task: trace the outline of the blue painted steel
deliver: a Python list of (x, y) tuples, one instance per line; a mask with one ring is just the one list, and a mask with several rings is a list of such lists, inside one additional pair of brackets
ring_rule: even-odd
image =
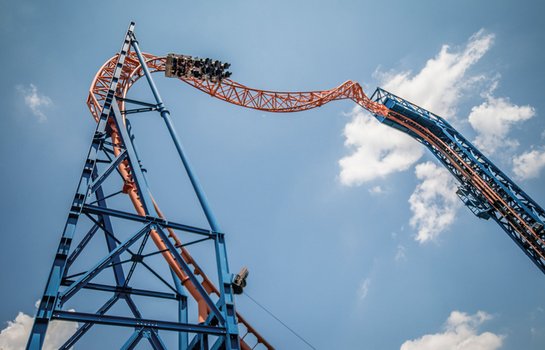
[(190, 267), (181, 256), (180, 254), (174, 245), (168, 238), (168, 237), (159, 225), (156, 230), (172, 255), (174, 259), (178, 262), (183, 270), (199, 292), (209, 307), (211, 312), (216, 316), (221, 324), (225, 323), (224, 317), (216, 305), (202, 286)]
[(76, 322), (89, 322), (94, 324), (111, 325), (123, 327), (141, 327), (143, 326), (150, 327), (161, 330), (207, 334), (218, 336), (225, 336), (226, 333), (225, 328), (213, 326), (196, 324), (185, 324), (169, 321), (150, 319), (138, 319), (130, 317), (107, 315), (100, 315), (89, 313), (67, 311), (61, 310), (55, 310), (52, 315), (52, 319)]
[[(176, 289), (179, 295), (178, 316), (178, 322), (183, 323), (189, 323), (188, 312), (187, 296), (179, 278), (176, 275), (171, 268), (171, 272), (175, 285)], [(188, 333), (184, 332), (178, 332), (178, 350), (188, 350)]]
[(125, 343), (121, 348), (121, 350), (127, 350), (134, 349), (143, 338), (147, 339), (154, 350), (166, 350), (166, 347), (159, 337), (155, 330), (151, 328), (146, 327), (135, 330), (129, 339)]
[(72, 252), (68, 258), (66, 264), (66, 268), (69, 268), (79, 255), (84, 249), (88, 243), (98, 230), (99, 230), (100, 226), (96, 224), (94, 224), (88, 232), (87, 232), (78, 245)]
[(193, 188), (211, 228), (215, 232), (221, 232), (221, 230), (217, 220), (210, 207), (208, 201), (200, 183), (191, 166), (189, 159), (186, 155), (183, 147), (171, 120), (169, 111), (165, 107), (161, 97), (148, 69), (146, 62), (141, 52), (137, 41), (133, 37), (132, 45), (137, 55), (148, 83), (156, 101), (157, 109), (165, 123), (177, 150), (179, 156), (183, 164), (187, 174), (192, 184)]
[[(117, 286), (113, 286), (97, 283), (88, 283), (82, 288), (85, 289), (107, 292), (118, 294), (134, 295), (165, 299), (175, 300), (179, 300), (179, 296), (177, 294), (157, 291), (135, 288), (131, 287)], [(64, 286), (70, 286), (75, 280), (65, 279), (62, 284)]]
[[(117, 248), (117, 243), (114, 238), (110, 233), (114, 233), (111, 221), (109, 216), (105, 215), (99, 215), (98, 217), (100, 226), (105, 230), (103, 231), (109, 254)], [(113, 265), (112, 268), (117, 287), (124, 286), (129, 281), (125, 277), (125, 275), (121, 265), (119, 257), (114, 257), (112, 261)], [(103, 207), (107, 207), (105, 197), (103, 192), (102, 187), (98, 187), (95, 191), (96, 199), (98, 205)], [(93, 178), (98, 177), (95, 170)], [(126, 154), (126, 152), (122, 152), (122, 153)]]
[[(208, 349), (208, 337), (204, 334), (195, 334), (195, 335), (188, 346), (188, 350), (199, 350)], [(217, 339), (217, 341), (221, 342), (221, 344), (224, 344), (224, 339)]]
[(148, 216), (144, 217), (139, 215), (109, 208), (86, 204), (82, 205), (82, 212), (84, 213), (106, 215), (133, 221), (145, 223), (150, 222), (155, 223), (164, 227), (172, 228), (173, 229), (187, 232), (206, 236), (212, 239), (215, 235), (209, 230), (204, 229), (187, 225), (165, 220), (156, 216)]
[[(386, 118), (382, 116), (376, 116), (380, 121), (410, 135), (426, 146), (451, 173), (460, 183), (457, 193), (465, 205), (477, 216), (484, 219), (493, 218), (538, 267), (545, 274), (545, 233), (544, 229), (545, 211), (513, 181), (487, 158), (444, 119), (420, 107), (385, 90), (378, 88), (372, 96), (373, 100), (383, 104), (396, 113), (406, 118), (405, 122), (410, 123), (420, 130), (432, 135), (442, 141), (447, 147), (438, 144), (431, 144), (414, 132), (397, 122), (395, 118)], [(465, 175), (470, 168), (488, 187), (484, 188), (472, 178)], [(491, 189), (501, 200), (496, 201), (488, 200), (483, 191)], [(456, 155), (460, 160), (451, 157), (452, 153)], [(459, 168), (467, 170), (462, 173)]]
[[(125, 159), (127, 155), (126, 150), (123, 150), (109, 165), (107, 169), (99, 176), (95, 179), (93, 181), (90, 186), (90, 191), (89, 195), (95, 192), (101, 185), (104, 181), (119, 165)], [(95, 172), (92, 173), (95, 174)]]
[[(88, 155), (58, 250), (26, 349), (41, 349), (49, 321), (53, 319), (68, 321), (83, 322), (75, 333), (60, 348), (65, 350), (71, 348), (96, 324), (135, 327), (135, 332), (122, 348), (134, 348), (142, 339), (146, 339), (154, 349), (167, 349), (159, 335), (158, 330), (174, 331), (178, 333), (178, 349), (188, 350), (188, 333), (200, 334), (201, 345), (207, 344), (208, 335), (223, 339), (228, 349), (240, 349), (238, 331), (231, 287), (231, 276), (228, 269), (224, 237), (185, 155), (155, 86), (146, 68), (152, 92), (158, 100), (157, 104), (125, 99), (126, 102), (144, 106), (145, 111), (156, 110), (163, 116), (211, 228), (205, 229), (168, 221), (159, 217), (153, 204), (141, 160), (138, 156), (129, 120), (124, 120), (125, 111), (120, 111), (115, 94), (120, 73), (134, 37), (134, 24), (131, 23), (119, 56)], [(177, 248), (164, 231), (165, 227), (206, 237), (187, 242), (184, 246), (214, 239), (221, 295), (217, 303), (212, 300), (189, 265), (184, 260)], [(185, 289), (178, 277), (171, 270), (174, 287), (145, 261), (147, 257), (162, 253), (158, 251), (142, 254), (151, 232), (156, 232), (167, 247), (170, 255), (174, 258), (205, 301), (210, 311), (207, 323), (195, 325), (188, 322), (188, 304)], [(120, 191), (104, 196), (103, 185), (116, 173), (121, 174), (118, 168), (122, 162), (128, 166), (145, 214), (142, 216), (111, 208), (106, 205), (106, 200), (120, 193)], [(144, 319), (132, 297), (133, 295), (177, 301), (178, 322)], [(62, 309), (64, 304), (83, 289), (94, 292), (111, 294), (110, 298), (94, 313), (68, 312)], [(71, 271), (87, 246), (99, 230), (103, 231), (109, 253), (98, 260), (90, 270), (76, 273)], [(137, 265), (145, 268), (174, 293), (132, 288), (129, 283)], [(143, 228), (122, 243), (116, 236), (111, 222), (114, 218), (119, 221), (142, 222)], [(72, 252), (70, 248), (80, 217), (89, 219), (93, 226), (81, 239)], [(131, 317), (106, 315), (121, 298), (125, 301), (131, 313)], [(115, 285), (93, 283), (94, 277), (110, 268), (114, 275)], [(115, 123), (119, 137), (115, 145), (106, 126), (111, 122)], [(131, 45), (143, 61), (137, 41)], [(129, 259), (120, 260), (122, 255), (130, 255)], [(114, 148), (120, 151), (116, 157)], [(135, 113), (144, 111), (131, 110)]]
[(58, 294), (58, 298), (61, 300), (60, 304), (62, 305), (76, 293), (93, 278), (111, 263), (113, 259), (117, 257), (126, 250), (134, 243), (146, 234), (148, 234), (150, 229), (155, 229), (149, 225), (146, 225), (122, 244), (119, 245), (104, 258), (95, 266), (84, 274), (64, 291)]
[[(126, 289), (130, 276), (126, 278), (118, 256), (112, 258), (112, 269), (114, 274), (114, 278), (116, 282), (116, 287), (110, 287), (116, 292), (96, 313), (103, 316), (121, 297), (125, 300), (135, 317), (141, 317), (140, 313), (134, 304), (131, 298), (131, 293), (121, 292), (122, 289)], [(101, 225), (95, 223), (94, 227), (103, 227), (108, 250), (110, 254), (116, 249), (117, 243), (110, 233), (113, 231), (109, 216), (100, 214), (99, 218)], [(85, 323), (79, 327), (75, 333), (59, 348), (62, 350), (72, 349), (73, 345), (94, 325), (91, 323)], [(105, 197), (101, 185), (95, 191), (98, 205), (106, 207)], [(68, 281), (64, 275), (61, 285), (66, 286), (74, 285), (75, 281)], [(98, 177), (96, 167), (92, 177), (95, 182)], [(86, 235), (84, 238), (85, 246), (89, 240)], [(77, 254), (72, 254), (73, 259), (77, 258)], [(82, 287), (87, 289), (88, 282)], [(124, 150), (121, 154), (127, 154)], [(74, 253), (79, 252), (75, 249)], [(80, 248), (81, 243), (77, 246)], [(83, 249), (81, 247), (80, 253)]]
[[(81, 337), (87, 333), (93, 325), (94, 323), (86, 322), (76, 330), (76, 331), (58, 350), (67, 350), (72, 349), (74, 345)], [(97, 315), (103, 315), (120, 299), (120, 295), (116, 293), (100, 308), (96, 312)]]
[(145, 339), (146, 337), (154, 350), (165, 350), (167, 349), (165, 345), (160, 338), (156, 330), (152, 328), (145, 328), (143, 332)]
[(65, 270), (67, 260), (77, 223), (81, 212), (82, 206), (86, 200), (93, 170), (95, 166), (98, 152), (102, 145), (106, 132), (107, 120), (110, 114), (111, 106), (126, 55), (129, 49), (132, 35), (135, 23), (131, 23), (125, 36), (124, 42), (121, 49), (118, 60), (99, 119), (95, 133), (77, 189), (55, 258), (46, 286), (45, 290), (38, 309), (26, 348), (29, 350), (37, 350), (41, 349), (53, 310), (58, 307), (57, 292), (60, 286)]
[(185, 153), (182, 145), (170, 118), (170, 112), (166, 109), (149, 71), (145, 60), (140, 50), (138, 43), (133, 37), (132, 46), (136, 53), (147, 81), (154, 96), (157, 105), (157, 109), (164, 121), (188, 176), (205, 215), (212, 230), (217, 235), (215, 240), (216, 258), (218, 273), (220, 296), (220, 301), (222, 305), (223, 317), (227, 331), (226, 344), (226, 349), (239, 349), (240, 347), (234, 299), (231, 282), (232, 276), (229, 271), (224, 235), (210, 207), (203, 189), (194, 173), (189, 160)]
[(133, 332), (133, 333), (125, 343), (120, 349), (121, 350), (131, 350), (135, 348), (143, 337), (143, 329), (138, 329)]
[[(176, 259), (209, 307), (211, 312), (215, 314), (223, 325), (225, 318), (212, 300), (190, 268), (181, 256), (179, 252), (168, 237), (158, 225), (156, 230), (174, 258)], [(124, 145), (127, 150), (129, 156), (133, 177), (139, 192), (143, 207), (147, 215), (151, 215), (154, 217), (158, 217), (153, 204), (147, 183), (140, 167), (137, 162), (137, 157), (130, 141), (125, 141)], [(116, 102), (112, 107), (113, 116), (120, 134), (123, 140), (131, 140), (124, 125), (121, 113)]]

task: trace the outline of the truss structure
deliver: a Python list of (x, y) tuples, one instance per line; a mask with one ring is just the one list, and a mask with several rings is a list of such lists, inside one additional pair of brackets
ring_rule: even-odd
[[(134, 34), (134, 23), (130, 24), (123, 45), (107, 78), (99, 77), (92, 84), (100, 84), (101, 101), (95, 107), (97, 126), (53, 264), (26, 349), (41, 349), (50, 320), (70, 321), (82, 323), (75, 333), (60, 349), (69, 349), (95, 325), (130, 327), (133, 331), (121, 348), (132, 349), (145, 338), (154, 349), (167, 349), (159, 332), (170, 331), (178, 333), (178, 349), (229, 349), (272, 348), (235, 310), (231, 273), (228, 266), (224, 233), (216, 219), (171, 122), (169, 111), (165, 108)], [(167, 220), (161, 213), (150, 192), (145, 173), (133, 142), (130, 125), (125, 115), (156, 110), (164, 121), (209, 225), (206, 229)], [(137, 65), (145, 78), (155, 99), (152, 103), (125, 98), (120, 81)], [(217, 265), (217, 288), (197, 264), (186, 249), (188, 245), (201, 244), (208, 241), (213, 243), (212, 251)], [(89, 291), (110, 294), (110, 298), (93, 313), (66, 310), (63, 306), (79, 294)], [(172, 309), (178, 320), (165, 318), (155, 319), (146, 318), (135, 299), (162, 299), (174, 301), (176, 305)], [(73, 268), (100, 231), (104, 235), (108, 253), (96, 260), (92, 266), (82, 271), (73, 272)], [(133, 276), (137, 268), (145, 269), (166, 288), (167, 292), (132, 287)], [(107, 205), (114, 197), (123, 193), (128, 194), (136, 213)], [(108, 312), (120, 301), (126, 304), (131, 314), (127, 316), (112, 315)], [(148, 261), (159, 254), (169, 266), (165, 277), (165, 269), (158, 271)], [(188, 297), (192, 298), (198, 307), (197, 322), (191, 322), (188, 313)], [(107, 183), (114, 177), (122, 180), (117, 191), (106, 194)], [(113, 272), (114, 284), (96, 282), (97, 277), (108, 272)], [(79, 235), (84, 219), (92, 224), (85, 234)], [(131, 226), (136, 227), (132, 233), (120, 232)], [(183, 233), (189, 238), (183, 244), (179, 236)], [(128, 105), (138, 106), (129, 110)]]
[[(41, 349), (50, 320), (74, 321), (84, 323), (61, 349), (68, 349), (96, 324), (133, 328), (122, 349), (131, 349), (145, 338), (155, 350), (166, 348), (159, 332), (170, 331), (177, 332), (179, 349), (252, 349), (273, 347), (235, 310), (232, 280), (228, 267), (224, 233), (216, 220), (174, 128), (151, 75), (165, 70), (166, 57), (141, 52), (131, 23), (121, 50), (101, 67), (91, 85), (87, 104), (97, 126), (40, 305), (30, 337), (27, 349)], [(303, 92), (278, 92), (251, 88), (229, 79), (213, 81), (182, 75), (180, 80), (216, 98), (239, 106), (268, 112), (285, 113), (309, 110), (337, 100), (350, 99), (371, 113), (382, 123), (406, 133), (428, 148), (459, 182), (458, 195), (466, 206), (481, 219), (493, 219), (506, 232), (540, 270), (545, 273), (545, 211), (519, 187), (444, 119), (379, 87), (369, 99), (357, 82), (348, 81), (330, 90)], [(135, 148), (127, 114), (157, 111), (164, 121), (208, 223), (207, 229), (166, 220), (153, 198)], [(172, 300), (176, 303), (177, 321), (145, 318), (135, 301), (136, 297)], [(112, 297), (92, 313), (65, 310), (65, 303), (84, 291), (110, 293)], [(211, 241), (217, 268), (217, 285), (204, 272), (185, 247)], [(100, 231), (105, 238), (108, 253), (84, 271), (72, 273), (74, 266), (88, 245)], [(167, 292), (131, 286), (135, 269), (142, 266), (168, 288)], [(141, 78), (145, 79), (154, 97), (153, 103), (127, 98), (128, 91)], [(136, 213), (107, 205), (116, 195), (126, 193)], [(138, 225), (132, 233), (123, 236), (112, 223), (114, 219)], [(147, 262), (151, 256), (161, 256), (168, 267), (168, 273), (154, 270)], [(108, 312), (121, 299), (131, 312), (131, 316), (114, 316)], [(123, 183), (114, 193), (105, 191), (105, 184), (118, 174)], [(96, 278), (106, 270), (112, 271), (115, 284), (96, 283)], [(188, 301), (193, 301), (198, 308), (197, 322), (191, 322), (188, 312)], [(76, 240), (76, 229), (84, 218), (91, 222), (88, 230)], [(191, 236), (185, 241), (178, 238), (181, 233)], [(152, 241), (155, 250), (146, 252)]]

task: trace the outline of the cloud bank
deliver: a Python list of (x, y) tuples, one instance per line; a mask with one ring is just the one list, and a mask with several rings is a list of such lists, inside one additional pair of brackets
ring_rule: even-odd
[(468, 118), (469, 122), (473, 128), (478, 134), (474, 142), (477, 147), (486, 154), (494, 154), (499, 148), (506, 147), (513, 147), (518, 146), (518, 141), (508, 138), (507, 136), (512, 127), (516, 124), (529, 119), (535, 115), (535, 109), (529, 105), (519, 106), (511, 103), (508, 98), (497, 98), (487, 93), (486, 100), (480, 105), (472, 108)]
[(38, 88), (34, 84), (30, 84), (28, 87), (20, 86), (22, 85), (17, 86), (17, 90), (23, 96), (25, 105), (30, 108), (33, 114), (37, 117), (39, 122), (44, 122), (48, 119), (44, 111), (43, 111), (45, 107), (50, 107), (53, 103), (49, 97), (38, 92)]
[(368, 277), (366, 278), (360, 282), (360, 285), (358, 289), (358, 299), (360, 302), (364, 300), (367, 296), (369, 291), (369, 288), (371, 283), (371, 279)]
[(479, 311), (473, 315), (469, 315), (459, 311), (453, 311), (448, 318), (444, 327), (445, 332), (425, 335), (417, 339), (404, 342), (401, 346), (400, 350), (435, 350), (439, 349), (446, 350), (494, 350), (498, 349), (502, 346), (504, 337), (490, 332), (486, 332), (478, 334), (478, 328), (486, 321), (492, 317), (483, 311)]
[[(398, 73), (377, 73), (384, 88), (440, 115), (448, 117), (453, 115), (463, 90), (481, 77), (467, 77), (467, 72), (470, 67), (480, 60), (492, 45), (494, 36), (481, 30), (469, 38), (464, 48), (456, 50), (444, 45), (436, 56), (428, 61), (419, 73), (414, 74), (410, 71)], [(344, 157), (339, 161), (340, 169), (340, 182), (345, 185), (359, 185), (398, 172), (406, 170), (419, 160), (423, 153), (423, 149), (418, 143), (408, 136), (394, 129), (381, 125), (368, 114), (360, 108), (355, 108), (351, 114), (351, 120), (344, 128), (345, 145), (352, 153)]]
[(532, 150), (521, 154), (513, 158), (513, 170), (515, 174), (519, 179), (523, 180), (528, 179), (535, 178), (539, 177), (541, 171), (545, 166), (545, 149), (541, 150)]
[[(481, 95), (484, 101), (471, 109), (467, 121), (476, 132), (475, 145), (486, 154), (492, 155), (502, 148), (511, 151), (513, 171), (520, 180), (538, 177), (545, 165), (545, 149), (535, 149), (513, 157), (512, 151), (520, 143), (510, 136), (510, 132), (516, 125), (533, 117), (536, 113), (532, 106), (513, 104), (508, 97), (494, 97), (500, 76), (472, 75), (469, 71), (490, 49), (494, 41), (494, 35), (481, 30), (469, 38), (466, 44), (458, 49), (444, 44), (436, 56), (428, 60), (419, 72), (376, 72), (382, 87), (446, 118), (455, 118), (461, 97), (478, 82), (490, 86)], [(351, 152), (339, 160), (341, 184), (348, 186), (358, 186), (410, 168), (419, 161), (424, 153), (424, 148), (409, 136), (394, 129), (382, 125), (361, 108), (353, 108), (350, 121), (344, 127), (345, 146)], [(455, 193), (456, 181), (447, 173), (431, 163), (424, 163), (416, 166), (416, 175), (420, 182), (409, 200), (413, 215), (409, 223), (417, 231), (416, 240), (421, 243), (433, 240), (453, 223), (457, 210), (461, 206)], [(372, 195), (380, 194), (382, 187), (375, 184), (368, 190)]]
[(345, 145), (354, 151), (351, 155), (343, 158), (339, 161), (340, 169), (340, 182), (345, 185), (358, 185), (378, 178), (382, 178), (392, 173), (408, 169), (413, 164), (423, 155), (423, 149), (420, 144), (411, 139), (408, 135), (380, 124), (360, 107), (355, 107), (352, 113), (352, 120), (344, 128)]
[[(24, 349), (28, 340), (31, 329), (33, 324), (34, 318), (24, 313), (19, 312), (14, 321), (8, 321), (8, 325), (0, 333), (0, 350), (17, 350)], [(62, 346), (67, 339), (77, 330), (79, 324), (72, 322), (52, 321), (49, 325), (42, 350), (55, 350)]]
[(426, 162), (417, 165), (415, 169), (416, 177), (422, 182), (417, 187), (409, 199), (410, 208), (413, 214), (410, 220), (410, 225), (417, 230), (416, 240), (421, 243), (433, 240), (443, 231), (453, 223), (458, 209), (461, 205), (461, 203), (455, 192), (457, 187), (455, 180), (447, 170), (438, 166), (431, 162)]
[(439, 53), (433, 58), (427, 61), (423, 69), (415, 75), (408, 71), (395, 74), (387, 73), (382, 73), (382, 86), (387, 90), (444, 117), (452, 117), (456, 111), (456, 106), (464, 90), (483, 77), (479, 76), (467, 77), (467, 70), (480, 60), (493, 44), (494, 36), (481, 30), (470, 37), (465, 47), (460, 50), (452, 50), (449, 45), (443, 45)]

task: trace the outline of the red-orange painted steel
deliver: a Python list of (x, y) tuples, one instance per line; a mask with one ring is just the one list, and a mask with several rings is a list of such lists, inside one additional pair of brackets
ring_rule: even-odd
[[(539, 242), (544, 242), (534, 228), (529, 226), (505, 200), (493, 189), (446, 144), (425, 127), (406, 117), (390, 110), (385, 106), (370, 100), (357, 82), (348, 81), (333, 89), (321, 91), (299, 92), (281, 92), (261, 90), (248, 87), (226, 78), (220, 84), (196, 79), (179, 78), (184, 82), (218, 99), (240, 106), (268, 112), (284, 113), (304, 111), (318, 107), (335, 100), (350, 99), (373, 114), (382, 116), (408, 128), (441, 152), (464, 176), (474, 186), (493, 204), (494, 208), (503, 214), (512, 216), (519, 220), (509, 220), (510, 225), (524, 236), (529, 245), (536, 247), (527, 234), (531, 235)], [(87, 103), (94, 118), (98, 120), (101, 105), (106, 96), (110, 80), (118, 57), (114, 56), (102, 66), (92, 83)], [(117, 97), (125, 97), (132, 85), (144, 75), (135, 54), (128, 54), (118, 86)], [(199, 314), (201, 319), (205, 317), (208, 311), (199, 298), (193, 287), (169, 253), (162, 254), (169, 264), (179, 276), (200, 306)], [(121, 163), (120, 171), (125, 180), (125, 191), (130, 197), (138, 213), (142, 215), (142, 206), (126, 163)], [(209, 294), (219, 294), (216, 288), (196, 263), (185, 248), (181, 248), (183, 258), (195, 269), (195, 273), (203, 278), (202, 285)], [(241, 345), (243, 349), (251, 349), (244, 339), (247, 334), (251, 334), (257, 339), (257, 343), (271, 349), (272, 347), (244, 318), (238, 315), (239, 322), (246, 326), (247, 332), (242, 338)], [(153, 72), (164, 71), (166, 58), (144, 53), (149, 69)], [(164, 250), (164, 244), (159, 238), (151, 236), (159, 249)], [(171, 229), (170, 238), (178, 245), (182, 243)], [(118, 135), (115, 126), (112, 122), (112, 139)], [(534, 249), (544, 259), (539, 249)], [(119, 108), (124, 109), (123, 102)]]

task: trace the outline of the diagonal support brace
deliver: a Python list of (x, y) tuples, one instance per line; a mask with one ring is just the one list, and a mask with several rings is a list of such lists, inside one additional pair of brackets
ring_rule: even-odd
[(220, 324), (224, 325), (225, 319), (221, 312), (205, 290), (194, 274), (192, 270), (182, 257), (181, 255), (162, 229), (158, 226), (156, 231), (159, 235), (167, 247), (172, 256), (179, 264), (203, 298), (207, 304), (211, 311), (218, 319)]
[(126, 157), (127, 155), (127, 151), (123, 150), (112, 162), (107, 169), (105, 169), (103, 173), (94, 180), (89, 186), (90, 189), (88, 195), (89, 195), (95, 192), (101, 185), (104, 181), (117, 167)]
[(145, 234), (149, 233), (150, 225), (146, 225), (135, 234), (123, 243), (118, 246), (113, 250), (94, 267), (83, 275), (63, 292), (59, 294), (60, 305), (64, 303), (78, 291), (82, 288), (99, 273), (110, 264), (113, 259), (125, 251), (135, 242)]

